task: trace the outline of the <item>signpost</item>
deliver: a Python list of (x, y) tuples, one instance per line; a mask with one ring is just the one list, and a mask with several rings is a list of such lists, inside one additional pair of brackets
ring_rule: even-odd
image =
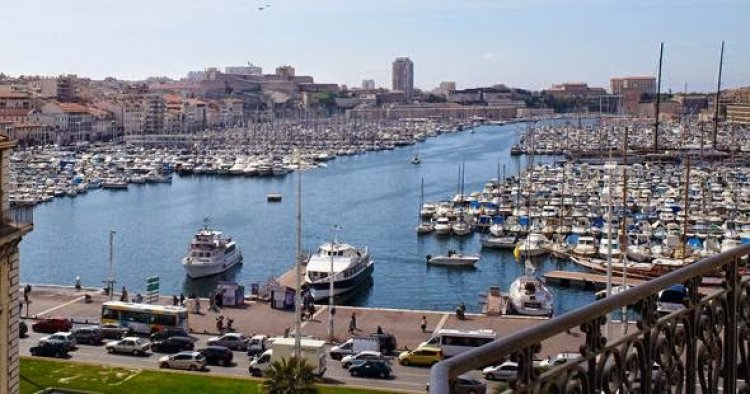
[(146, 302), (150, 304), (158, 304), (159, 298), (159, 291), (160, 281), (159, 276), (153, 276), (147, 278), (146, 285)]

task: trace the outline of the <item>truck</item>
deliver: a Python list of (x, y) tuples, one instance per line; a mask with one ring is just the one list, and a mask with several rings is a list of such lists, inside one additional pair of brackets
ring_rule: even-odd
[[(288, 359), (294, 356), (295, 352), (295, 338), (278, 337), (267, 340), (271, 343), (270, 348), (259, 355), (253, 358), (249, 367), (249, 373), (254, 376), (261, 376), (270, 369), (271, 364), (282, 359)], [(321, 377), (325, 374), (326, 368), (325, 341), (313, 339), (303, 338), (301, 340), (300, 353), (301, 357), (314, 367), (314, 375)]]
[(369, 337), (354, 337), (339, 345), (332, 347), (329, 353), (331, 358), (335, 360), (341, 360), (344, 356), (357, 354), (363, 351), (374, 351), (381, 352), (381, 346), (379, 338)]

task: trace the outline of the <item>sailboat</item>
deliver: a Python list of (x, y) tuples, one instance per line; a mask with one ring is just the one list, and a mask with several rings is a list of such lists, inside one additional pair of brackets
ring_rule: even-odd
[(464, 165), (462, 164), (459, 168), (459, 203), (459, 213), (455, 221), (451, 227), (452, 232), (456, 235), (461, 236), (469, 235), (472, 231), (471, 226), (465, 221), (464, 214), (463, 210), (465, 197), (463, 193), (464, 183)]
[(431, 222), (423, 221), (422, 216), (422, 209), (424, 202), (424, 180), (422, 177), (421, 182), (421, 190), (420, 205), (420, 209), (418, 213), (418, 219), (417, 234), (426, 234), (431, 232), (435, 229)]
[(538, 316), (552, 316), (554, 309), (554, 294), (547, 284), (543, 281), (534, 276), (534, 269), (533, 264), (530, 259), (526, 259), (525, 274), (516, 279), (509, 287), (509, 306), (511, 312), (523, 315)]

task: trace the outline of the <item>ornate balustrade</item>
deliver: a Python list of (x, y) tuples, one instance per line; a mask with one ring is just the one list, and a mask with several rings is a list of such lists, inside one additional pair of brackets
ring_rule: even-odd
[[(509, 359), (518, 362), (518, 377), (509, 383), (511, 391), (523, 393), (650, 393), (675, 392), (700, 393), (750, 393), (750, 363), (750, 276), (745, 276), (743, 258), (750, 254), (750, 246), (744, 245), (730, 251), (705, 259), (622, 292), (519, 332), (508, 335), (489, 344), (438, 363), (431, 370), (430, 393), (448, 394), (454, 378), (468, 371), (495, 364), (500, 360)], [(580, 350), (581, 357), (544, 372), (535, 367), (533, 361), (541, 350), (542, 341), (579, 326), (585, 338)], [(610, 340), (606, 339), (604, 327), (609, 314), (629, 306), (638, 311), (637, 325), (623, 336)], [(676, 284), (683, 284), (688, 290), (688, 299), (683, 308), (665, 315), (656, 312), (658, 292)], [(702, 277), (721, 276), (721, 286), (713, 288), (701, 288)]]

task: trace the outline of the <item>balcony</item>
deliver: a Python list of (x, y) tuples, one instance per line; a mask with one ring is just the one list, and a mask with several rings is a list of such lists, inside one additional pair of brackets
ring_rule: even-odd
[(18, 230), (24, 234), (30, 232), (33, 228), (33, 206), (29, 205), (18, 205), (20, 206), (15, 206), (8, 209), (3, 212), (4, 225), (0, 235), (4, 236)]
[[(727, 393), (750, 392), (750, 363), (750, 280), (743, 261), (750, 253), (750, 245), (743, 245), (732, 250), (700, 261), (522, 331), (510, 334), (489, 344), (438, 363), (431, 370), (430, 393), (450, 394), (452, 380), (461, 374), (490, 365), (497, 365), (501, 359), (518, 362), (518, 372), (514, 380), (508, 382), (508, 392), (541, 393), (619, 393), (632, 392), (645, 393), (678, 392)], [(545, 340), (580, 327), (582, 334), (580, 340), (580, 357), (543, 372), (533, 366), (543, 348)], [(677, 284), (685, 285), (688, 298), (667, 314), (656, 311), (659, 292)], [(606, 324), (611, 313), (633, 306), (635, 324), (627, 324), (627, 333), (606, 337)]]

